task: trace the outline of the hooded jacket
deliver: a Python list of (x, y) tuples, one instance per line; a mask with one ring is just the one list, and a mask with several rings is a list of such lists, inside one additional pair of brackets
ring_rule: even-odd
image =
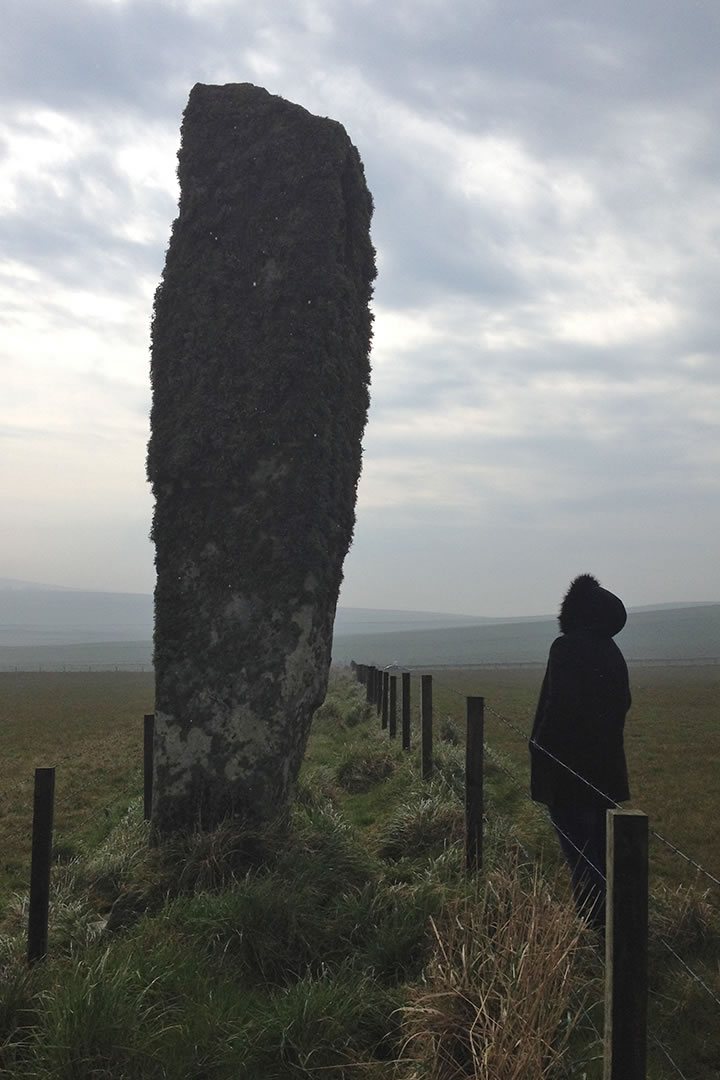
[(618, 597), (603, 588), (591, 574), (582, 574), (573, 581), (562, 603), (559, 616), (561, 635), (552, 644), (536, 712), (530, 741), (532, 798), (553, 808), (600, 806), (610, 807), (630, 797), (623, 739), (625, 717), (631, 703), (627, 666), (620, 650), (612, 639), (624, 627), (627, 617), (624, 606)]

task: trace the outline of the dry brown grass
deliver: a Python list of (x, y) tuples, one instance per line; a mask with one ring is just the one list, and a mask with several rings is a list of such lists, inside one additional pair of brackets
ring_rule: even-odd
[(569, 904), (559, 900), (537, 870), (525, 870), (517, 865), (489, 874), (473, 900), (459, 901), (440, 922), (432, 922), (435, 939), (434, 955), (425, 973), (424, 984), (413, 992), (411, 1004), (403, 1010), (405, 1035), (402, 1057), (407, 1080), (423, 1077), (429, 1080), (537, 1080), (550, 1076), (563, 1059), (571, 1034), (583, 1011), (583, 1002), (573, 998), (572, 975), (580, 956), (582, 927)]

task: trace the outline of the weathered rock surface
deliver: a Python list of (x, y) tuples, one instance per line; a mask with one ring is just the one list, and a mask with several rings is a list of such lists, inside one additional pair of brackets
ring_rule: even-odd
[(372, 205), (359, 156), (342, 127), (249, 84), (213, 86), (194, 86), (184, 116), (179, 157), (180, 203), (155, 304), (152, 338), (153, 399), (148, 467), (156, 502), (153, 527), (157, 573), (155, 608), (156, 727), (153, 825), (157, 835), (198, 824), (207, 828), (231, 813), (266, 819), (286, 810), (291, 802), (313, 714), (325, 695), (335, 611), (344, 558), (352, 537), (362, 434), (367, 416), (371, 327), (369, 306), (376, 266), (369, 234)]

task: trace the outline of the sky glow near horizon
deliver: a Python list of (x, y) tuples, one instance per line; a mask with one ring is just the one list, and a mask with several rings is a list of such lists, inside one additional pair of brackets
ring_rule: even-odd
[(144, 592), (153, 588), (152, 498), (144, 477), (149, 407), (149, 330), (153, 298), (177, 206), (176, 157), (183, 109), (193, 83), (252, 82), (343, 124), (362, 157), (375, 205), (373, 238), (378, 253), (371, 403), (353, 546), (346, 561), (341, 603), (351, 606), (515, 616), (553, 612), (572, 575), (589, 570), (630, 605), (720, 599), (716, 549), (720, 526), (719, 272), (720, 268), (720, 7), (658, 0), (579, 5), (573, 0), (397, 0), (279, 0), (272, 8), (244, 0), (11, 0), (0, 48), (0, 336), (3, 529), (0, 534), (0, 577), (95, 589)]

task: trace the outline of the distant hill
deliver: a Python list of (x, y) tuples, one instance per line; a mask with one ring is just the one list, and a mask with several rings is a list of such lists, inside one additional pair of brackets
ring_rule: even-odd
[[(544, 663), (551, 643), (558, 633), (557, 620), (549, 619), (522, 620), (440, 629), (427, 629), (396, 632), (335, 635), (332, 659), (337, 663), (348, 663), (352, 660), (384, 666), (396, 663), (400, 666), (462, 665), (502, 663)], [(626, 626), (616, 639), (628, 661), (659, 661), (720, 660), (720, 603), (631, 612)]]
[[(92, 642), (150, 641), (153, 629), (153, 600), (151, 595), (73, 590), (0, 578), (0, 646), (50, 646)], [(516, 621), (454, 614), (340, 607), (337, 612), (335, 634), (385, 633), (417, 629), (440, 629), (459, 626), (485, 625), (497, 622)]]
[(531, 617), (484, 617), (432, 612), (421, 612), (402, 610), (357, 608), (339, 606), (337, 611), (334, 629), (335, 635), (392, 633), (404, 631), (439, 629), (474, 626), (484, 626), (492, 624), (537, 621), (547, 619), (547, 616)]
[[(0, 667), (150, 665), (152, 652), (153, 602), (152, 595), (85, 591), (0, 579)], [(554, 616), (498, 618), (429, 612), (339, 607), (336, 620), (332, 659), (339, 664), (353, 660), (385, 666), (395, 662), (402, 666), (430, 666), (434, 664), (544, 663), (551, 640), (558, 634)], [(629, 660), (675, 661), (720, 658), (720, 603), (662, 606), (632, 610), (628, 624), (617, 640)]]
[(40, 586), (0, 579), (0, 646), (37, 646), (95, 642), (113, 642), (151, 639), (153, 624), (153, 598), (148, 594), (139, 594), (83, 591)]

